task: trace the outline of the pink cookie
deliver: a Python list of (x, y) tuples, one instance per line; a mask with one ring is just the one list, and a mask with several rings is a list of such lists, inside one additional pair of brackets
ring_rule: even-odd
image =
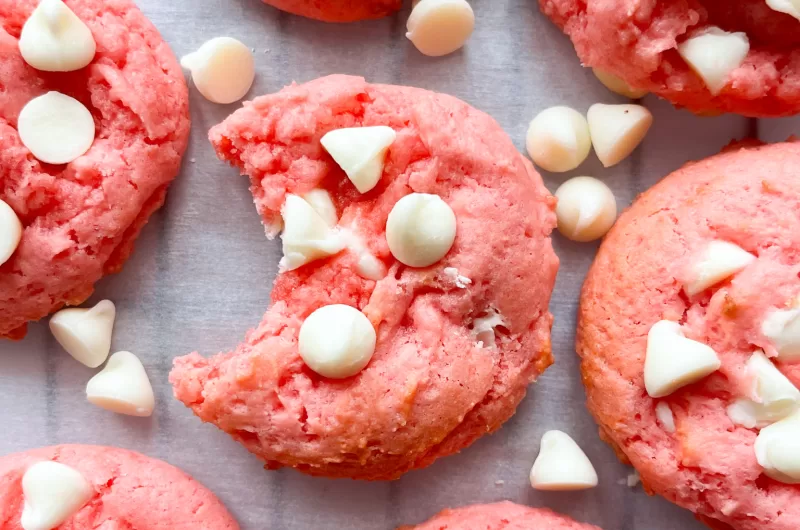
[[(635, 88), (648, 90), (679, 106), (698, 113), (732, 112), (750, 116), (788, 116), (800, 112), (800, 21), (788, 15), (770, 9), (764, 0), (675, 0), (538, 0), (542, 9), (572, 40), (582, 64), (613, 73)], [(747, 33), (750, 43), (750, 52), (743, 64), (729, 75), (727, 84), (718, 96), (712, 95), (698, 76), (691, 71), (676, 49), (678, 43), (709, 26), (717, 26), (727, 31)]]
[[(0, 337), (22, 338), (28, 321), (35, 321), (64, 306), (80, 304), (92, 294), (94, 284), (105, 274), (119, 271), (132, 251), (134, 241), (152, 213), (162, 205), (168, 185), (177, 173), (189, 134), (188, 91), (176, 60), (153, 26), (130, 0), (66, 0), (67, 5), (90, 27), (97, 43), (97, 54), (90, 66), (73, 73), (46, 73), (35, 70), (22, 60), (17, 41), (22, 27), (38, 0), (0, 0), (0, 193), (0, 198), (12, 207), (25, 227), (20, 245), (11, 259), (0, 267)], [(53, 89), (80, 100), (95, 115), (96, 141), (87, 153), (69, 164), (55, 166), (38, 162), (22, 144), (16, 130), (17, 116), (28, 101)]]
[(414, 527), (405, 527), (401, 530), (601, 530), (595, 526), (577, 522), (569, 518), (546, 509), (534, 508), (518, 505), (507, 501), (493, 504), (469, 506), (451, 510), (445, 510), (426, 522)]
[[(739, 144), (714, 157), (684, 166), (647, 191), (622, 215), (604, 241), (584, 285), (580, 304), (577, 343), (590, 410), (600, 425), (600, 435), (637, 468), (646, 489), (693, 511), (713, 528), (743, 530), (795, 530), (800, 527), (800, 485), (787, 485), (765, 476), (755, 457), (754, 444), (758, 430), (735, 425), (725, 410), (734, 399), (749, 397), (752, 380), (744, 366), (758, 347), (771, 355), (776, 352), (773, 343), (760, 331), (766, 314), (800, 294), (800, 178), (800, 143), (787, 143), (765, 146)], [(686, 337), (714, 348), (722, 363), (720, 370), (663, 398), (653, 400), (644, 388), (643, 369), (649, 329), (660, 319), (679, 322)], [(690, 297), (682, 288), (702, 252), (712, 239), (733, 243), (758, 257), (733, 277)], [(800, 386), (800, 363), (774, 362), (795, 385)]]
[(298, 15), (327, 22), (351, 22), (355, 21), (381, 18), (389, 15), (401, 8), (402, 0), (263, 0), (268, 4), (285, 11)]
[(79, 445), (61, 445), (22, 452), (0, 457), (0, 518), (3, 530), (22, 530), (20, 519), (23, 507), (22, 477), (30, 466), (42, 461), (54, 461), (68, 466), (80, 472), (93, 489), (92, 498), (76, 513), (56, 528), (60, 530), (130, 529), (143, 530), (171, 529), (226, 530), (238, 530), (239, 526), (220, 501), (208, 490), (184, 472), (164, 462), (127, 450), (110, 447)]
[[(337, 75), (285, 88), (281, 92), (255, 99), (209, 132), (217, 154), (250, 176), (256, 205), (268, 228), (274, 226), (287, 193), (302, 194), (318, 187), (330, 192), (339, 215), (338, 227), (352, 231), (389, 271), (378, 282), (362, 278), (357, 272), (357, 254), (347, 251), (279, 275), (272, 291), (272, 305), (259, 326), (233, 351), (206, 359), (195, 353), (177, 359), (170, 377), (176, 396), (205, 421), (215, 423), (272, 467), (291, 466), (309, 474), (366, 479), (391, 479), (468, 446), (478, 438), (499, 428), (514, 412), (528, 385), (552, 362), (549, 337), (552, 318), (547, 308), (558, 264), (548, 236), (555, 225), (554, 202), (535, 171), (492, 118), (452, 97), (415, 88), (367, 84), (362, 78)], [(377, 330), (377, 348), (369, 365), (355, 376), (340, 380), (326, 379), (309, 370), (297, 352), (299, 326), (310, 313), (326, 304), (346, 304), (361, 309)], [(388, 214), (398, 200), (412, 192), (436, 193), (453, 208), (458, 221), (456, 242), (444, 259), (425, 269), (401, 266), (389, 253), (384, 230)], [(398, 136), (389, 150), (384, 171), (376, 188), (362, 195), (320, 145), (320, 137), (336, 128), (378, 125), (393, 127)], [(496, 329), (496, 338), (479, 345), (473, 323), (496, 310), (504, 323)]]

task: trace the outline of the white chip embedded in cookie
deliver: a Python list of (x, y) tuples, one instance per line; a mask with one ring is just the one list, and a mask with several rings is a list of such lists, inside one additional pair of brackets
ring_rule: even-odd
[(730, 73), (740, 67), (750, 49), (750, 45), (747, 35), (742, 32), (731, 33), (716, 27), (710, 27), (700, 33), (695, 35), (678, 45), (678, 52), (691, 68), (705, 83), (709, 91), (714, 95), (719, 94), (728, 82)]
[(406, 265), (413, 267), (427, 267), (439, 261), (448, 253), (454, 242), (456, 235), (457, 222), (454, 212), (439, 196), (431, 194), (412, 193), (399, 200), (394, 206), (389, 214), (386, 225), (386, 237), (389, 248), (396, 259)]
[(23, 26), (19, 40), (19, 49), (24, 60), (33, 67), (39, 70), (51, 72), (68, 72), (78, 70), (88, 65), (94, 58), (96, 51), (96, 44), (91, 31), (81, 19), (61, 0), (41, 0)]
[(64, 464), (53, 461), (43, 461), (32, 465), (26, 470), (22, 478), (22, 489), (24, 501), (20, 524), (24, 530), (50, 530), (56, 528), (73, 515), (90, 500), (94, 493), (91, 486), (80, 472)]
[(20, 112), (18, 120), (18, 132), (21, 140), (36, 158), (43, 162), (54, 164), (65, 164), (71, 162), (86, 153), (93, 144), (95, 136), (95, 122), (89, 110), (78, 100), (55, 91), (51, 91), (30, 101)]

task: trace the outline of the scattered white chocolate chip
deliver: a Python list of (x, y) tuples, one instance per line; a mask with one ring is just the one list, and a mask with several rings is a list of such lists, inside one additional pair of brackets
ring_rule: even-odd
[(480, 347), (495, 348), (496, 328), (501, 326), (505, 327), (507, 325), (503, 317), (498, 311), (493, 308), (488, 308), (481, 316), (474, 319), (472, 323), (472, 331)]
[(666, 431), (673, 434), (676, 430), (674, 415), (668, 403), (661, 401), (656, 404), (655, 411), (656, 417), (658, 421), (664, 429)]
[(693, 296), (741, 271), (757, 258), (735, 244), (719, 240), (713, 240), (695, 257), (684, 283), (684, 289), (688, 295)]
[(328, 132), (320, 140), (322, 145), (344, 172), (360, 193), (366, 193), (374, 188), (382, 177), (387, 151), (396, 138), (396, 133), (392, 128), (385, 126), (372, 126), (370, 127), (357, 127), (337, 129)]
[(773, 10), (787, 14), (799, 20), (800, 20), (800, 0), (766, 0), (767, 5)]
[(700, 380), (719, 369), (721, 363), (715, 351), (706, 344), (686, 338), (677, 322), (662, 320), (653, 325), (648, 333), (644, 371), (645, 388), (650, 396), (656, 398), (667, 396), (682, 387)]
[(457, 226), (456, 216), (450, 206), (437, 195), (418, 193), (413, 193), (403, 197), (395, 204), (388, 217), (386, 227), (386, 237), (389, 248), (394, 257), (407, 266), (416, 267), (427, 267), (441, 260), (449, 251), (455, 241)]
[(760, 349), (752, 354), (746, 365), (747, 375), (753, 378), (753, 386), (748, 398), (739, 398), (726, 408), (728, 415), (735, 424), (744, 426), (748, 428), (763, 427), (789, 416), (800, 408), (800, 392), (788, 378), (780, 372)]
[(635, 471), (627, 475), (626, 480), (626, 484), (629, 488), (633, 488), (637, 486), (641, 481), (641, 476)]
[(338, 222), (338, 217), (336, 208), (329, 193), (325, 190), (321, 189), (314, 189), (301, 196), (320, 216), (331, 227), (336, 226)]
[(91, 308), (70, 308), (61, 310), (54, 314), (49, 323), (50, 330), (61, 346), (75, 359), (88, 367), (95, 368), (101, 365), (109, 355), (111, 344), (112, 332), (115, 319), (115, 305), (110, 300), (103, 300)]
[(86, 66), (93, 60), (96, 50), (96, 44), (90, 29), (62, 0), (41, 0), (23, 26), (19, 40), (19, 48), (22, 56), (26, 63), (39, 70), (51, 72), (68, 72), (78, 70)]
[(88, 382), (86, 389), (87, 398), (90, 403), (116, 413), (142, 417), (150, 416), (154, 409), (155, 400), (152, 387), (141, 361), (132, 353), (125, 351), (121, 351), (111, 355), (105, 367)]
[(51, 91), (28, 102), (19, 114), (17, 130), (22, 142), (39, 161), (52, 164), (63, 164), (71, 162), (86, 153), (93, 144), (95, 136), (95, 123), (89, 110), (78, 100), (58, 92)]
[(447, 267), (443, 269), (443, 273), (447, 278), (451, 282), (455, 284), (457, 288), (463, 289), (472, 284), (472, 280), (469, 278), (459, 274), (458, 269), (453, 267)]
[(182, 67), (190, 71), (194, 83), (200, 93), (211, 102), (222, 104), (228, 104), (238, 101), (244, 97), (250, 89), (253, 83), (255, 75), (255, 69), (254, 60), (251, 49), (238, 40), (228, 37), (218, 37), (205, 42), (197, 51), (184, 56), (181, 60)]
[(653, 123), (653, 117), (650, 111), (641, 105), (631, 104), (608, 105), (599, 103), (591, 106), (588, 111), (587, 118), (592, 144), (597, 155), (604, 167), (610, 167), (616, 165), (630, 155), (643, 140)]
[(531, 159), (539, 166), (548, 171), (557, 172), (563, 172), (575, 169), (586, 159), (591, 149), (591, 142), (588, 124), (584, 115), (569, 107), (563, 106), (555, 106), (540, 112), (530, 123), (526, 137), (526, 148)]
[(558, 200), (556, 211), (559, 232), (570, 240), (581, 242), (587, 242), (595, 240), (605, 235), (615, 222), (617, 214), (617, 204), (613, 193), (607, 185), (595, 178), (586, 176), (579, 176), (567, 180), (556, 190), (555, 195)]
[(325, 377), (337, 379), (350, 377), (360, 372), (369, 362), (373, 356), (376, 344), (376, 333), (369, 319), (360, 311), (348, 305), (335, 304), (321, 307), (308, 316), (300, 328), (298, 346), (300, 355), (305, 363), (315, 372)]
[(554, 430), (544, 433), (541, 442), (540, 451), (533, 465), (530, 475), (530, 482), (533, 489), (549, 491), (566, 491), (586, 489), (598, 486), (598, 476), (590, 460), (574, 440), (567, 434), (561, 431)]
[(747, 35), (743, 32), (731, 33), (716, 27), (710, 27), (702, 32), (686, 40), (678, 45), (678, 52), (691, 69), (701, 78), (712, 95), (718, 95), (728, 82), (729, 74), (741, 66), (748, 54), (750, 47)]
[(341, 237), (307, 201), (296, 195), (288, 194), (281, 210), (284, 227), (282, 235), (283, 255), (279, 265), (281, 272), (294, 270), (312, 261), (336, 254), (344, 249), (345, 245)]
[(75, 469), (64, 464), (52, 461), (42, 461), (28, 467), (22, 478), (23, 507), (20, 524), (24, 530), (50, 530), (56, 528), (80, 510), (93, 497), (93, 489), (81, 473)]
[(777, 309), (769, 312), (762, 323), (761, 331), (773, 344), (777, 353), (777, 358), (782, 361), (793, 361), (800, 360), (800, 308), (794, 308), (786, 309)]
[(758, 463), (763, 469), (764, 474), (780, 482), (788, 484), (800, 484), (800, 412), (760, 430), (755, 442), (754, 449)]
[(636, 89), (632, 88), (621, 78), (613, 74), (597, 68), (591, 68), (595, 76), (606, 88), (615, 93), (631, 99), (639, 99), (648, 94), (648, 90)]
[(9, 260), (17, 248), (21, 239), (23, 231), (23, 227), (18, 217), (12, 208), (4, 201), (0, 200), (0, 266)]
[(465, 0), (420, 0), (414, 6), (407, 22), (407, 31), (406, 36), (420, 52), (428, 56), (442, 56), (454, 52), (464, 46), (474, 30), (475, 20), (474, 13), (469, 3)]

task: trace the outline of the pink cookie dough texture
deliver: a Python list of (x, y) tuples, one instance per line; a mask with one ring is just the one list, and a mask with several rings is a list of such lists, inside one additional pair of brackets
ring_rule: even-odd
[[(754, 117), (787, 116), (800, 112), (800, 21), (789, 15), (772, 10), (764, 0), (675, 0), (539, 0), (542, 11), (571, 38), (581, 62), (586, 66), (599, 68), (619, 76), (634, 88), (647, 90), (696, 113), (732, 112)], [(729, 32), (746, 32), (750, 42), (750, 52), (743, 64), (730, 74), (730, 82), (719, 95), (713, 96), (698, 76), (692, 72), (677, 51), (678, 43), (709, 26), (717, 26)]]
[[(713, 528), (723, 530), (795, 530), (800, 527), (800, 486), (784, 484), (762, 475), (753, 448), (757, 431), (732, 424), (725, 407), (735, 398), (747, 396), (750, 380), (743, 366), (757, 347), (775, 352), (760, 330), (762, 318), (773, 307), (782, 307), (800, 292), (800, 178), (800, 143), (786, 143), (765, 146), (749, 144), (732, 145), (721, 154), (682, 167), (645, 193), (621, 216), (604, 241), (584, 285), (580, 303), (577, 342), (589, 408), (600, 425), (600, 435), (614, 447), (621, 459), (635, 466), (646, 489), (692, 511)], [(687, 337), (708, 344), (717, 352), (723, 365), (719, 371), (658, 401), (649, 397), (644, 387), (643, 368), (649, 327), (661, 319), (680, 321)], [(680, 278), (710, 239), (729, 241), (758, 256), (756, 261), (734, 277), (690, 298), (683, 293)], [(673, 413), (677, 431), (670, 433), (656, 421), (655, 403), (667, 402)], [(800, 386), (800, 364), (777, 363), (778, 368), (796, 385)]]
[[(170, 181), (176, 176), (189, 135), (188, 91), (175, 57), (152, 25), (130, 0), (66, 0), (66, 4), (89, 26), (97, 43), (97, 56), (85, 69), (69, 73), (48, 73), (35, 70), (24, 62), (17, 47), (21, 28), (38, 2), (34, 0), (0, 0), (0, 193), (0, 197), (14, 209), (25, 227), (21, 242), (12, 258), (0, 267), (0, 337), (20, 338), (25, 335), (27, 322), (34, 321), (63, 306), (80, 304), (92, 294), (93, 286), (103, 275), (119, 271), (132, 251), (135, 239), (152, 213), (162, 205)], [(67, 165), (51, 165), (38, 162), (22, 143), (16, 130), (18, 114), (28, 101), (53, 89), (80, 100), (94, 114), (97, 138), (88, 152)]]
[[(176, 359), (171, 376), (175, 395), (203, 420), (217, 425), (274, 468), (289, 466), (313, 475), (391, 480), (412, 469), (425, 467), (438, 458), (459, 451), (483, 435), (497, 430), (514, 412), (531, 382), (551, 364), (549, 299), (558, 265), (548, 237), (555, 224), (554, 201), (535, 171), (492, 118), (457, 99), (415, 88), (367, 84), (362, 78), (337, 75), (290, 87), (252, 101), (209, 132), (218, 155), (250, 176), (256, 206), (267, 226), (273, 225), (287, 193), (301, 194), (318, 187), (330, 192), (340, 217), (339, 227), (349, 227), (388, 268), (388, 275), (377, 282), (361, 278), (356, 271), (356, 256), (348, 251), (279, 275), (272, 290), (272, 305), (261, 322), (235, 350), (206, 359), (196, 353)], [(324, 379), (305, 366), (296, 349), (299, 329), (307, 315), (325, 304), (346, 304), (361, 309), (377, 330), (377, 348), (369, 365), (356, 376), (341, 380)], [(431, 267), (415, 269), (404, 266), (391, 257), (383, 231), (392, 205), (411, 192), (438, 194), (453, 208), (458, 220), (456, 241), (446, 257)], [(320, 137), (336, 128), (379, 125), (392, 127), (398, 136), (388, 152), (384, 173), (376, 188), (362, 196), (321, 146)], [(494, 309), (506, 319), (494, 346), (480, 347), (471, 328), (474, 320)], [(451, 266), (473, 281), (463, 289), (443, 270)]]
[(268, 4), (279, 9), (298, 15), (327, 22), (352, 22), (356, 21), (381, 18), (389, 15), (400, 9), (402, 5), (402, 0), (263, 0)]
[(158, 530), (163, 529), (238, 530), (239, 526), (223, 505), (212, 493), (181, 470), (164, 462), (127, 450), (110, 447), (79, 445), (61, 445), (7, 455), (0, 458), (0, 526), (5, 530), (23, 530), (20, 521), (24, 499), (21, 482), (26, 470), (38, 462), (53, 461), (72, 467), (81, 473), (93, 489), (93, 496), (79, 511), (56, 528), (60, 530), (104, 530), (119, 529)]
[(577, 522), (569, 518), (546, 509), (534, 508), (518, 505), (507, 501), (485, 505), (475, 505), (443, 511), (431, 519), (417, 526), (404, 527), (399, 530), (601, 530), (595, 526)]

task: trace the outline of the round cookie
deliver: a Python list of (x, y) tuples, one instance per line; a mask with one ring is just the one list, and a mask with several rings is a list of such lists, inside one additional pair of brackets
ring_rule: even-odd
[[(281, 207), (288, 193), (301, 195), (318, 187), (330, 192), (339, 218), (338, 227), (356, 235), (388, 271), (377, 282), (358, 275), (358, 255), (348, 250), (278, 275), (272, 291), (272, 305), (259, 325), (234, 351), (206, 359), (196, 353), (176, 359), (170, 378), (176, 396), (203, 420), (217, 425), (266, 462), (268, 468), (290, 466), (313, 475), (389, 480), (467, 447), (479, 437), (498, 429), (514, 412), (528, 385), (551, 363), (549, 299), (558, 265), (548, 237), (555, 224), (554, 201), (533, 168), (493, 119), (455, 98), (415, 88), (367, 84), (362, 78), (337, 75), (290, 87), (247, 104), (209, 132), (218, 155), (250, 176), (256, 205), (269, 234), (279, 225)], [(309, 369), (298, 354), (298, 328), (315, 309), (327, 304), (344, 304), (361, 309), (377, 330), (377, 347), (370, 363), (358, 375), (345, 379), (325, 379)], [(426, 268), (403, 267), (389, 252), (384, 229), (392, 206), (413, 191), (439, 195), (456, 213), (457, 233), (453, 247), (442, 260)], [(320, 144), (321, 136), (336, 128), (379, 125), (391, 127), (397, 135), (388, 153), (383, 173), (375, 188), (362, 196)], [(479, 343), (476, 334), (494, 322), (496, 338)]]
[[(28, 321), (35, 321), (64, 306), (80, 304), (92, 294), (94, 284), (105, 274), (118, 272), (132, 251), (134, 241), (152, 213), (162, 205), (170, 181), (176, 176), (189, 135), (188, 91), (177, 61), (154, 27), (130, 0), (66, 0), (66, 4), (90, 27), (97, 44), (97, 53), (90, 66), (71, 73), (48, 73), (35, 70), (24, 62), (17, 47), (21, 28), (38, 2), (34, 0), (0, 0), (0, 125), (0, 198), (11, 206), (24, 225), (23, 237), (14, 255), (0, 267), (0, 337), (22, 338)], [(87, 153), (65, 166), (39, 163), (21, 142), (16, 129), (19, 113), (29, 100), (53, 89), (80, 100), (93, 114), (96, 128), (95, 142)]]
[(548, 530), (601, 530), (596, 526), (577, 522), (569, 518), (546, 509), (526, 507), (506, 501), (492, 504), (475, 505), (449, 510), (445, 510), (429, 520), (417, 526), (403, 527), (401, 530)]
[(89, 530), (103, 528), (134, 528), (140, 530), (171, 528), (194, 528), (204, 530), (238, 530), (239, 526), (220, 501), (208, 490), (185, 473), (173, 466), (132, 451), (110, 447), (82, 445), (61, 445), (12, 454), (0, 457), (0, 505), (2, 509), (4, 530), (23, 530), (20, 521), (24, 502), (22, 479), (29, 467), (44, 461), (58, 462), (77, 470), (89, 484), (92, 491), (90, 500), (57, 528), (61, 530)]
[[(733, 423), (727, 408), (736, 399), (750, 398), (754, 378), (746, 363), (760, 349), (774, 357), (775, 345), (761, 332), (765, 316), (800, 294), (800, 217), (797, 210), (800, 203), (800, 143), (786, 143), (764, 146), (751, 143), (733, 145), (717, 156), (681, 167), (638, 198), (618, 220), (602, 244), (584, 285), (580, 302), (576, 347), (581, 359), (588, 407), (600, 425), (600, 435), (614, 447), (621, 459), (637, 467), (646, 491), (661, 495), (694, 513), (711, 527), (726, 530), (788, 530), (797, 528), (800, 520), (800, 486), (782, 483), (763, 474), (753, 447), (759, 430)], [(655, 400), (645, 387), (644, 364), (650, 329), (661, 320), (676, 322), (687, 339), (669, 355), (670, 366), (678, 366), (678, 355), (690, 345), (704, 344), (714, 349), (721, 363), (720, 370)], [(724, 241), (738, 246), (757, 257), (720, 281), (693, 294), (697, 269), (711, 241)], [(800, 364), (773, 359), (776, 367), (796, 386), (800, 386)], [(730, 257), (718, 261), (728, 267)]]
[(268, 4), (287, 12), (302, 16), (327, 22), (336, 22), (340, 23), (381, 18), (389, 15), (400, 9), (402, 5), (402, 0), (263, 0)]
[[(715, 0), (688, 0), (672, 2), (661, 0), (539, 0), (541, 10), (571, 38), (582, 64), (615, 74), (634, 88), (647, 90), (696, 113), (732, 112), (754, 117), (787, 116), (800, 112), (800, 20), (769, 8), (764, 0), (738, 0), (734, 2)], [(700, 77), (693, 73), (677, 51), (677, 44), (714, 25), (730, 32), (745, 32), (750, 42), (750, 50), (744, 62), (729, 75), (727, 84), (717, 96), (712, 95)]]

